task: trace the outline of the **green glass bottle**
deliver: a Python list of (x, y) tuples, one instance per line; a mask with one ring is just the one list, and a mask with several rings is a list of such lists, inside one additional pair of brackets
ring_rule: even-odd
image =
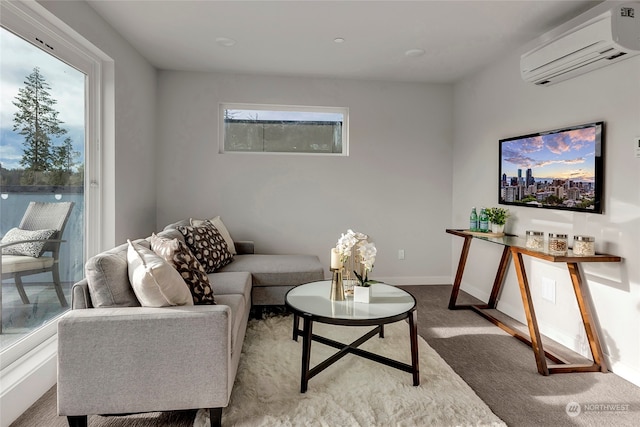
[(489, 225), (488, 216), (485, 208), (482, 208), (480, 213), (479, 222), (479, 231), (484, 232), (488, 232), (489, 230)]
[(470, 216), (470, 225), (469, 227), (470, 231), (477, 231), (479, 227), (478, 218), (477, 212), (475, 207), (473, 207)]

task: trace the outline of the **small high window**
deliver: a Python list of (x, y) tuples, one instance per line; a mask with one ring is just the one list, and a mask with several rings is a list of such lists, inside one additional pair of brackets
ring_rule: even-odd
[(220, 117), (221, 121), (220, 152), (300, 153), (311, 154), (348, 155), (348, 108), (268, 105), (236, 104), (220, 104)]

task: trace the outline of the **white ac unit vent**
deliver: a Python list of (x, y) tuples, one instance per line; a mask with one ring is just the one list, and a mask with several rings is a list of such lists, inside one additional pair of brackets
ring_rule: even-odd
[(533, 42), (534, 47), (522, 56), (520, 63), (522, 80), (539, 85), (548, 85), (562, 81), (601, 67), (629, 58), (640, 53), (640, 2), (604, 2), (555, 29), (545, 34)]

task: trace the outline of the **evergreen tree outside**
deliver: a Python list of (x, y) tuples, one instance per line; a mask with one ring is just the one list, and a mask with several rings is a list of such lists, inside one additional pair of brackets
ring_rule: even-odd
[(52, 98), (50, 92), (51, 88), (39, 68), (35, 67), (32, 73), (27, 76), (24, 82), (25, 86), (20, 88), (13, 104), (19, 109), (14, 115), (14, 125), (13, 130), (24, 137), (24, 153), (20, 163), (24, 170), (20, 180), (22, 185), (37, 185), (41, 184), (58, 185), (66, 185), (72, 173), (72, 169), (75, 164), (74, 159), (80, 154), (73, 150), (72, 140), (68, 136), (60, 146), (54, 146), (54, 140), (63, 137), (67, 132), (58, 116), (59, 112), (55, 108), (56, 100)]
[(73, 147), (71, 138), (67, 137), (61, 146), (54, 146), (52, 154), (52, 162), (50, 170), (49, 181), (50, 185), (67, 185), (73, 173), (72, 168), (75, 164), (73, 159), (80, 155), (80, 153), (73, 150)]

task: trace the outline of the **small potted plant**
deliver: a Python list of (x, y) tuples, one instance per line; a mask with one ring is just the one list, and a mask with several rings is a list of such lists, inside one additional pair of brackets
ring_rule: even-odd
[(491, 224), (491, 229), (492, 233), (503, 234), (506, 221), (509, 216), (509, 212), (508, 209), (497, 207), (491, 207), (486, 210), (488, 218)]

